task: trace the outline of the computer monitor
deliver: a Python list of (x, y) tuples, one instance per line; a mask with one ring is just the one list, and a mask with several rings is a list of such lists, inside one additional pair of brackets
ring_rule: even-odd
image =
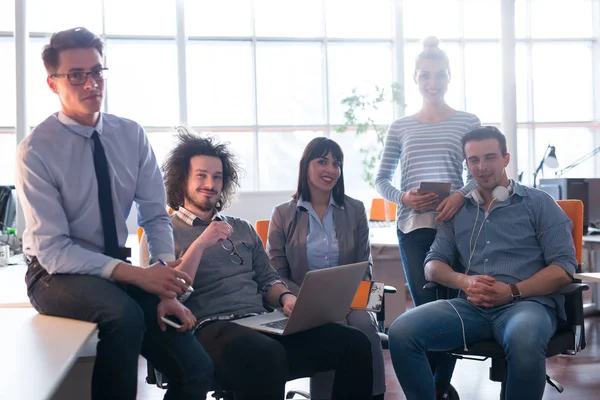
[(9, 227), (16, 227), (16, 195), (15, 191), (14, 186), (0, 186), (0, 232), (5, 231)]
[(587, 233), (590, 226), (595, 227), (600, 227), (600, 178), (557, 178), (553, 179), (541, 179), (539, 189), (548, 193), (556, 200), (574, 199), (581, 200), (584, 206), (584, 233)]

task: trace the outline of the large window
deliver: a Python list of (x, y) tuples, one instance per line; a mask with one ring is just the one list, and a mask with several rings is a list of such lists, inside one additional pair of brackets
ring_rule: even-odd
[[(561, 169), (593, 149), (597, 140), (595, 106), (595, 88), (594, 54), (597, 43), (594, 22), (600, 11), (596, 0), (515, 0), (517, 120), (518, 124), (517, 155), (519, 171), (522, 175), (524, 183), (531, 184), (534, 171), (548, 145), (555, 145)], [(414, 58), (422, 48), (420, 43), (424, 37), (434, 35), (441, 39), (440, 47), (446, 51), (450, 59), (451, 81), (446, 99), (451, 106), (477, 114), (483, 123), (500, 126), (502, 115), (502, 62), (500, 44), (501, 0), (403, 0), (403, 7), (405, 44), (404, 49), (404, 80), (406, 87), (407, 114), (413, 113), (420, 108), (420, 97), (413, 79)], [(595, 161), (588, 161), (563, 176), (597, 176)], [(554, 177), (554, 171), (545, 168), (545, 177)]]
[[(519, 168), (523, 174), (523, 182), (533, 183), (533, 174), (548, 145), (554, 145), (559, 163), (559, 170), (544, 168), (544, 177), (553, 178), (555, 173), (592, 150), (598, 140), (597, 120), (595, 99), (599, 96), (594, 91), (599, 70), (593, 59), (598, 45), (597, 36), (593, 34), (598, 28), (594, 24), (600, 11), (596, 0), (516, 0), (515, 33), (517, 38), (516, 59), (517, 85), (517, 117), (519, 125)], [(598, 177), (597, 162), (591, 158), (562, 176), (569, 177)]]
[[(105, 103), (106, 111), (139, 121), (146, 128), (160, 163), (172, 145), (173, 126), (182, 123), (230, 142), (245, 171), (241, 190), (295, 190), (298, 161), (306, 142), (317, 136), (329, 136), (340, 143), (345, 153), (346, 188), (350, 195), (367, 201), (375, 194), (363, 177), (361, 148), (370, 147), (375, 138), (371, 135), (357, 137), (352, 130), (339, 135), (335, 129), (344, 121), (342, 101), (355, 87), (364, 94), (397, 81), (403, 84), (407, 115), (416, 112), (422, 104), (413, 76), (415, 56), (421, 51), (423, 37), (437, 35), (450, 59), (451, 77), (447, 100), (451, 106), (477, 114), (484, 124), (501, 125), (502, 111), (501, 0), (185, 0), (109, 0), (90, 2), (83, 8), (78, 0), (28, 0), (27, 16), (30, 33), (27, 64), (28, 114), (30, 125), (36, 125), (59, 107), (57, 98), (49, 91), (39, 53), (53, 31), (82, 25), (100, 34), (106, 40), (106, 62), (110, 70)], [(515, 0), (518, 146), (516, 157), (525, 183), (532, 183), (532, 174), (548, 144), (554, 145), (562, 168), (589, 151), (599, 142), (597, 127), (597, 83), (599, 51), (597, 37), (600, 8), (597, 0)], [(15, 93), (14, 30), (14, 0), (0, 0), (0, 109), (0, 155), (2, 183), (12, 183), (13, 167), (7, 167), (14, 157)], [(589, 161), (570, 171), (568, 176), (596, 176), (600, 162)], [(384, 125), (391, 123), (397, 110), (390, 103), (380, 108), (375, 119)], [(176, 24), (178, 19), (185, 22), (184, 37)], [(544, 170), (546, 178), (554, 175), (552, 170)], [(400, 44), (393, 38), (404, 37)]]

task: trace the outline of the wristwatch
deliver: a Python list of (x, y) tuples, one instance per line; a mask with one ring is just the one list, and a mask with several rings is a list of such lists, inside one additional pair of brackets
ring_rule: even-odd
[(517, 286), (517, 284), (513, 283), (514, 284), (509, 284), (510, 290), (511, 288), (511, 293), (512, 301), (517, 301), (522, 299), (522, 296), (520, 291)]

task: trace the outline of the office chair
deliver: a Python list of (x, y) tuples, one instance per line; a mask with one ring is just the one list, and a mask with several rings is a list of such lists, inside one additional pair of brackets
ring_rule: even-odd
[[(575, 355), (586, 347), (585, 336), (582, 292), (589, 289), (588, 285), (577, 282), (572, 283), (560, 290), (561, 294), (565, 295), (565, 309), (567, 316), (567, 324), (559, 328), (548, 344), (546, 358), (561, 354)], [(461, 348), (448, 352), (456, 358), (480, 361), (491, 359), (490, 380), (501, 383), (500, 400), (506, 400), (507, 361), (503, 349), (494, 339), (470, 344), (468, 352)], [(558, 204), (574, 223), (572, 232), (578, 264), (577, 270), (580, 270), (582, 259), (583, 237), (583, 203), (579, 200), (558, 200)], [(424, 288), (430, 290), (437, 290), (439, 299), (445, 297), (446, 288), (434, 283), (427, 283)], [(546, 375), (546, 381), (560, 393), (564, 391), (563, 386), (557, 381)]]
[[(376, 314), (377, 325), (381, 342), (384, 349), (388, 349), (388, 336), (386, 332), (385, 323), (385, 300), (386, 294), (393, 294), (397, 292), (397, 290), (394, 286), (388, 285), (384, 285), (384, 296), (382, 302), (381, 309)], [(266, 243), (267, 243), (270, 220), (257, 220), (255, 223), (255, 228), (266, 250)]]
[(10, 227), (15, 227), (16, 223), (16, 200), (13, 194), (15, 187), (13, 186), (0, 186), (0, 233), (4, 231)]
[[(373, 198), (372, 201), (369, 217), (369, 221), (394, 221), (396, 217), (397, 204), (392, 202), (386, 201), (382, 198)], [(387, 209), (385, 208), (387, 203)]]

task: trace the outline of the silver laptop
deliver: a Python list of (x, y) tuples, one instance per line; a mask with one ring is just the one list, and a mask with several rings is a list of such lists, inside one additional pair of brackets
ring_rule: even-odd
[(265, 314), (236, 320), (232, 322), (257, 330), (280, 335), (287, 335), (320, 326), (329, 323), (342, 321), (349, 310), (352, 301), (368, 266), (368, 262), (357, 263), (311, 271), (307, 273), (299, 292), (292, 314), (289, 318), (280, 310)]

